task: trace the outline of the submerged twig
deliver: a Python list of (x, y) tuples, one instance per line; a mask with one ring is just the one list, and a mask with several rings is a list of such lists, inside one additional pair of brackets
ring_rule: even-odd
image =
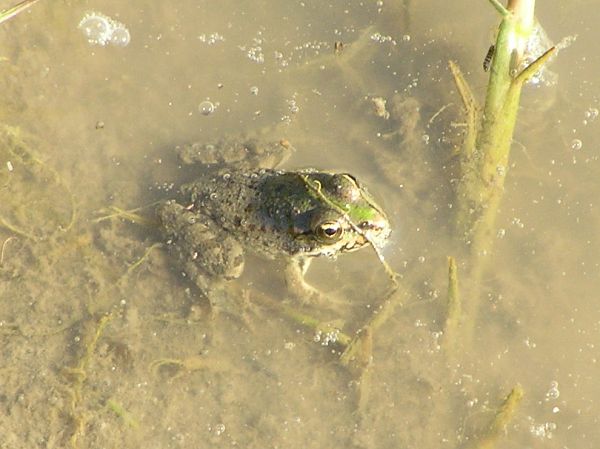
[(106, 407), (123, 420), (123, 421), (128, 427), (135, 428), (139, 427), (139, 423), (128, 410), (124, 408), (121, 404), (117, 402), (113, 399), (108, 399), (106, 403)]
[(160, 200), (137, 208), (127, 210), (114, 206), (110, 206), (100, 212), (107, 212), (106, 215), (99, 216), (93, 220), (96, 224), (97, 223), (115, 218), (119, 218), (128, 220), (135, 224), (140, 224), (146, 226), (155, 226), (159, 223), (156, 221), (136, 213), (137, 212), (156, 205), (160, 203)]
[(460, 326), (460, 322), (462, 317), (462, 309), (458, 286), (458, 277), (456, 261), (453, 257), (448, 257), (448, 282), (447, 305), (446, 320), (444, 330), (444, 341), (449, 353), (453, 354), (456, 350), (458, 335), (458, 330)]
[(4, 261), (5, 250), (8, 243), (9, 242), (12, 240), (16, 239), (17, 238), (13, 236), (9, 236), (3, 243), (0, 252), (0, 266), (2, 266)]
[(9, 20), (27, 9), (32, 6), (40, 0), (25, 0), (15, 5), (0, 12), (0, 24), (4, 22)]
[(363, 340), (364, 336), (361, 334), (364, 329), (368, 329), (370, 334), (374, 333), (381, 326), (392, 316), (398, 306), (402, 305), (403, 301), (407, 294), (397, 282), (389, 291), (380, 307), (377, 308), (369, 320), (354, 337), (343, 353), (340, 358), (343, 364), (347, 365), (349, 361), (357, 359), (363, 351)]
[(477, 134), (477, 125), (479, 118), (478, 114), (479, 106), (467, 82), (458, 65), (453, 61), (449, 61), (449, 67), (462, 100), (466, 115), (466, 127), (465, 138), (463, 143), (461, 155), (464, 160), (468, 160), (475, 153)]
[(516, 385), (507, 396), (498, 410), (489, 426), (487, 431), (477, 442), (472, 445), (472, 449), (492, 449), (498, 439), (506, 429), (508, 425), (513, 418), (522, 399), (524, 394), (524, 391), (521, 385)]

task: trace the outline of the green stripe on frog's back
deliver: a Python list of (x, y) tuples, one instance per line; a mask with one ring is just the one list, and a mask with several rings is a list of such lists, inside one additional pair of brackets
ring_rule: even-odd
[(320, 202), (330, 203), (331, 206), (348, 215), (348, 216), (354, 224), (358, 224), (376, 219), (386, 218), (385, 214), (364, 187), (360, 185), (354, 177), (348, 174), (339, 174), (322, 172), (318, 173), (309, 173), (299, 174), (305, 183), (310, 194)]

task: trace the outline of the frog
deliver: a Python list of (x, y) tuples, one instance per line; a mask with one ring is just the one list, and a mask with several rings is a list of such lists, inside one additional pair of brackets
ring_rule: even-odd
[(307, 168), (296, 170), (283, 170), (278, 167), (289, 158), (294, 149), (288, 141), (263, 142), (257, 139), (238, 139), (222, 139), (215, 143), (186, 145), (178, 151), (183, 163), (202, 167), (201, 173), (192, 181), (181, 186), (177, 196), (161, 203), (156, 210), (161, 228), (169, 248), (183, 268), (183, 274), (189, 278), (209, 300), (212, 306), (219, 307), (216, 292), (230, 280), (238, 278), (242, 274), (247, 253), (251, 252), (264, 259), (278, 259), (284, 262), (284, 277), (289, 293), (303, 302), (324, 301), (322, 293), (303, 279), (311, 261), (317, 257), (335, 258), (340, 254), (355, 251), (370, 245), (378, 250), (387, 242), (391, 229), (388, 217), (362, 184), (352, 174)]

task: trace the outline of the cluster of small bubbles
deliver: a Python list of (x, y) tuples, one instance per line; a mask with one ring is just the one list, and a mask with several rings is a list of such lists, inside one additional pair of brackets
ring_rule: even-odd
[(397, 45), (397, 43), (391, 36), (387, 35), (385, 36), (378, 32), (374, 32), (370, 37), (371, 40), (376, 42), (379, 43), (385, 43), (389, 42), (393, 44), (393, 45)]
[(299, 52), (297, 51), (313, 50), (318, 54), (321, 49), (330, 47), (330, 44), (326, 42), (322, 41), (318, 41), (314, 40), (316, 41), (309, 41), (302, 43), (304, 44), (298, 45), (293, 47), (293, 51)]
[(224, 433), (226, 428), (224, 424), (223, 423), (219, 423), (221, 424), (217, 424), (214, 428), (214, 431), (215, 435), (219, 436), (223, 434)]
[(517, 217), (513, 217), (512, 221), (510, 222), (514, 225), (522, 229), (524, 228), (524, 223)]
[(327, 49), (331, 49), (331, 44), (327, 42), (313, 40), (315, 41), (307, 41), (300, 45), (294, 46), (291, 54), (294, 55), (297, 53), (300, 55), (299, 58), (302, 58), (303, 55), (308, 52), (312, 52), (313, 55), (317, 55), (320, 54), (321, 50)]
[(109, 44), (116, 46), (123, 47), (128, 45), (131, 39), (129, 31), (125, 25), (99, 12), (87, 12), (79, 23), (78, 27), (83, 33), (89, 44), (94, 45), (105, 46)]
[(319, 343), (323, 346), (328, 346), (334, 344), (338, 341), (339, 333), (339, 329), (334, 329), (327, 332), (324, 332), (320, 330), (317, 330), (313, 338), (313, 342)]
[(156, 189), (160, 191), (161, 190), (167, 192), (172, 191), (175, 185), (176, 184), (172, 183), (164, 182), (156, 185)]
[(286, 101), (287, 104), (291, 114), (296, 114), (300, 110), (294, 97), (291, 99)]
[(284, 56), (283, 52), (277, 51), (273, 52), (273, 56), (276, 62), (282, 67), (286, 67), (289, 65), (290, 59), (288, 58), (284, 58)]
[(570, 148), (573, 150), (578, 151), (576, 150), (581, 150), (583, 146), (583, 142), (579, 139), (574, 139), (571, 141)]
[(439, 349), (439, 343), (438, 345), (439, 340), (443, 337), (443, 332), (439, 331), (433, 331), (432, 330), (431, 335), (433, 339), (436, 344), (436, 348)]
[(503, 228), (499, 228), (497, 232), (497, 238), (501, 239), (502, 237), (503, 239), (506, 233), (506, 230)]
[(257, 34), (257, 37), (253, 38), (252, 44), (248, 46), (237, 46), (241, 51), (245, 52), (247, 57), (252, 61), (256, 63), (261, 64), (265, 62), (264, 54), (262, 50), (263, 39), (260, 37), (262, 33), (260, 30)]
[[(519, 65), (519, 67), (516, 71), (517, 73), (526, 68), (550, 48), (554, 45), (545, 31), (538, 22), (534, 27), (526, 46), (523, 59)], [(543, 67), (527, 81), (528, 84), (538, 86), (552, 86), (558, 83), (558, 75), (544, 67)]]
[(273, 54), (275, 61), (280, 67), (284, 68), (289, 66), (292, 61), (300, 62), (301, 61), (320, 54), (322, 50), (330, 50), (332, 45), (331, 43), (322, 41), (309, 41), (295, 46), (288, 50), (287, 56), (281, 51), (275, 51)]
[(411, 36), (407, 34), (406, 34), (402, 36), (402, 41), (405, 42), (410, 42), (411, 38)]
[(203, 115), (211, 115), (215, 110), (217, 106), (209, 100), (208, 99), (203, 101), (198, 105), (198, 108), (199, 112)]
[(422, 137), (422, 141), (427, 145), (429, 143), (430, 137), (428, 134), (423, 134)]
[(262, 52), (262, 48), (259, 46), (255, 47), (250, 47), (247, 52), (247, 57), (252, 61), (256, 63), (260, 64), (264, 63), (264, 55)]
[(531, 349), (535, 349), (537, 346), (538, 345), (534, 342), (528, 337), (524, 340), (524, 342), (526, 347)]
[(560, 393), (558, 387), (558, 382), (553, 380), (550, 384), (550, 389), (547, 391), (546, 396), (546, 401), (558, 399), (560, 395)]
[(250, 87), (250, 93), (253, 95), (258, 95), (259, 92), (259, 88), (257, 86), (254, 86)]
[(530, 430), (531, 434), (538, 438), (543, 439), (549, 439), (553, 438), (553, 432), (556, 431), (557, 427), (556, 423), (552, 422), (547, 422), (539, 424), (532, 423), (530, 426)]
[(472, 408), (476, 405), (477, 405), (479, 401), (478, 398), (474, 398), (467, 401), (467, 406), (468, 408)]
[(204, 34), (204, 33), (198, 36), (198, 38), (200, 41), (209, 45), (213, 45), (220, 42), (224, 42), (225, 40), (224, 36), (217, 32), (215, 32), (208, 35)]
[(594, 121), (598, 116), (600, 111), (597, 108), (591, 107), (585, 112), (585, 118), (583, 122), (586, 125), (590, 122)]
[(407, 90), (413, 89), (418, 87), (419, 81), (419, 79), (417, 78), (413, 78), (408, 84), (406, 87)]

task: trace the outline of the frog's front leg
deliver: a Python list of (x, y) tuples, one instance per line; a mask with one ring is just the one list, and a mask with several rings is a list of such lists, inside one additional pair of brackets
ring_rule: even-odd
[(306, 303), (315, 302), (323, 302), (325, 299), (323, 294), (317, 289), (304, 280), (304, 276), (309, 266), (312, 259), (307, 257), (297, 257), (291, 259), (286, 263), (285, 274), (285, 279), (288, 290), (290, 293), (301, 301)]

